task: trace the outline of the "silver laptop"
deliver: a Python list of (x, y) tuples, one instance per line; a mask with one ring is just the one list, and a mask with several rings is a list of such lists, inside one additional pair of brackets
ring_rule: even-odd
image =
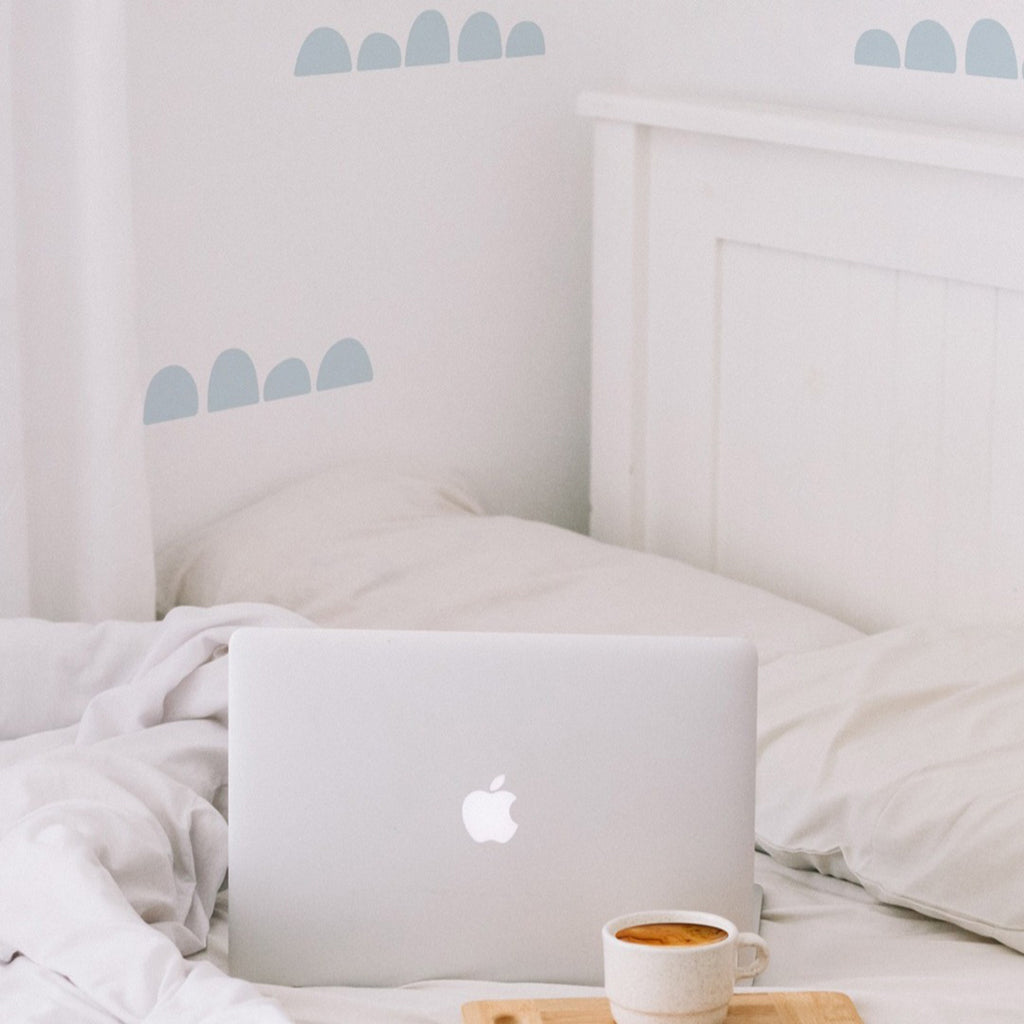
[(230, 643), (230, 752), (229, 793), (230, 968), (236, 976), (276, 984), (391, 986), (435, 977), (601, 984), (600, 927), (608, 918), (637, 909), (693, 908), (722, 913), (747, 930), (753, 926), (756, 651), (747, 641), (728, 639), (245, 628)]

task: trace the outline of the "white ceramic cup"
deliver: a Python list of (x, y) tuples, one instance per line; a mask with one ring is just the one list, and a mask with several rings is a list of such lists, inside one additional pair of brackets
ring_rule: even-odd
[[(605, 988), (614, 1021), (618, 1024), (719, 1024), (726, 1017), (736, 981), (755, 977), (768, 966), (768, 945), (756, 934), (739, 931), (731, 921), (716, 915), (693, 911), (667, 910), (642, 912), (621, 916), (606, 923), (602, 931)], [(725, 932), (725, 938), (701, 945), (647, 945), (615, 938), (618, 931), (638, 925), (659, 922), (684, 922), (714, 926)], [(750, 964), (740, 965), (740, 955), (743, 950), (752, 950), (754, 955)]]

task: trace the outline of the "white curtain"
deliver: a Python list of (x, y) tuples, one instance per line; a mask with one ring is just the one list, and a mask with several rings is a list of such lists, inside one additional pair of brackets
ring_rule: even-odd
[(135, 330), (130, 162), (126, 81), (126, 12), (124, 0), (0, 0), (0, 469), (0, 616), (33, 616), (58, 620), (147, 619), (154, 617), (153, 553), (142, 431), (142, 392)]

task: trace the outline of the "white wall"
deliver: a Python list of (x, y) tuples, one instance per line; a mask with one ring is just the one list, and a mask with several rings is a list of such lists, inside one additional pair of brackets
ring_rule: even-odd
[[(995, 18), (1010, 32), (1024, 58), (1024, 9), (1018, 4), (797, 2), (773, 5), (715, 0), (508, 0), (438, 3), (451, 33), (452, 60), (445, 64), (298, 77), (293, 72), (302, 41), (318, 26), (333, 27), (347, 40), (354, 62), (363, 39), (382, 31), (402, 46), (424, 4), (407, 0), (257, 4), (242, 0), (186, 5), (136, 0), (130, 5), (131, 114), (139, 304), (146, 381), (167, 365), (183, 366), (198, 383), (198, 414), (146, 426), (158, 541), (288, 478), (347, 457), (398, 454), (455, 467), (469, 476), (493, 508), (582, 528), (586, 525), (589, 295), (589, 128), (573, 114), (581, 90), (607, 87), (709, 92), (1020, 130), (1024, 125), (1024, 84), (963, 74), (963, 45), (976, 19)], [(371, 383), (207, 413), (207, 378), (219, 352), (238, 347), (252, 357), (260, 385), (275, 364), (300, 357), (313, 373), (328, 345), (347, 336), (359, 339), (374, 365)], [(955, 74), (860, 66), (853, 61), (856, 41), (865, 29), (886, 28), (902, 48), (913, 25), (926, 18), (943, 22), (957, 44), (960, 64)], [(544, 34), (544, 55), (468, 62), (457, 59), (458, 30), (479, 10), (492, 14), (505, 36), (518, 21), (533, 21)]]
[[(782, 103), (813, 106), (1017, 132), (1024, 128), (1024, 87), (1020, 75), (1024, 54), (1024, 6), (1017, 0), (790, 0), (770, 4), (752, 0), (700, 0), (696, 3), (681, 3), (676, 0), (644, 0), (645, 17), (634, 19), (627, 79), (639, 88), (702, 91)], [(873, 28), (888, 31), (905, 57), (907, 39), (916, 24), (935, 21), (948, 31), (956, 51), (956, 72), (948, 73), (863, 66), (853, 60), (860, 34)], [(993, 20), (1006, 31), (1014, 45), (1017, 79), (1009, 80), (964, 73), (967, 42), (973, 26), (982, 19)]]
[[(159, 539), (259, 491), (281, 476), (295, 476), (338, 459), (392, 453), (451, 465), (470, 477), (493, 507), (585, 526), (588, 291), (588, 128), (573, 115), (574, 98), (584, 86), (605, 80), (616, 33), (596, 37), (571, 5), (533, 0), (498, 0), (490, 8), (505, 35), (520, 20), (533, 20), (545, 33), (545, 55), (473, 62), (457, 60), (458, 30), (480, 6), (463, 2), (442, 5), (452, 36), (452, 61), (443, 65), (296, 77), (293, 71), (302, 40), (319, 25), (338, 29), (353, 51), (373, 32), (389, 32), (403, 45), (422, 2), (262, 4), (242, 1), (191, 5), (187, 19), (174, 4), (131, 5), (135, 208), (140, 314), (147, 381), (165, 365), (180, 364), (197, 379), (199, 414), (146, 427)], [(284, 358), (300, 357), (313, 371), (330, 344), (350, 336), (362, 342), (373, 364), (374, 381), (336, 391), (206, 413), (206, 379), (219, 352), (237, 346), (253, 357), (260, 380)], [(585, 5), (596, 20), (612, 3)]]

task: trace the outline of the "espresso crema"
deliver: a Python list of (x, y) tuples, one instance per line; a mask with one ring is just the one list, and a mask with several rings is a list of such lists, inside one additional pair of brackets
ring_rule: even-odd
[(623, 941), (652, 946), (696, 946), (710, 944), (727, 939), (728, 933), (722, 929), (715, 926), (693, 922), (653, 922), (626, 927), (616, 932), (616, 938)]

